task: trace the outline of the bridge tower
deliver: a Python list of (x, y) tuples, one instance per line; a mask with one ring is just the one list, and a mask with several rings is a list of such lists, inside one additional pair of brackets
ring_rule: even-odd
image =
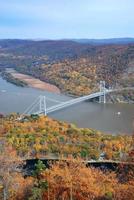
[(105, 94), (106, 90), (105, 85), (105, 81), (100, 81), (100, 92), (102, 92), (104, 94), (100, 96), (99, 99), (99, 103), (104, 103), (105, 105), (106, 101), (106, 92)]
[(39, 113), (41, 113), (45, 115), (47, 115), (46, 108), (46, 97), (44, 96), (40, 96), (39, 99)]

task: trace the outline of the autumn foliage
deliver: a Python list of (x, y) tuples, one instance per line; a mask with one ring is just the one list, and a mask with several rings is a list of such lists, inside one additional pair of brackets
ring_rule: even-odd
[[(115, 136), (109, 135), (90, 129), (78, 129), (75, 125), (57, 121), (47, 117), (31, 116), (26, 116), (20, 120), (16, 114), (13, 114), (5, 117), (1, 115), (0, 122), (0, 199), (9, 200), (134, 200), (134, 165), (133, 163), (134, 159), (133, 155), (134, 149), (134, 137), (132, 136), (121, 135)], [(87, 160), (99, 160), (102, 152), (105, 156), (105, 160), (121, 161), (129, 163), (126, 168), (122, 163), (118, 166), (117, 171), (113, 172), (90, 167), (86, 165)], [(25, 164), (24, 161), (29, 158), (33, 159), (36, 158), (40, 159), (42, 157), (50, 159), (52, 157), (60, 159), (57, 162), (49, 163), (49, 168), (45, 167), (42, 161), (38, 161), (32, 174), (27, 176), (18, 167)]]
[[(87, 168), (82, 160), (78, 160), (71, 159), (66, 162), (64, 161), (60, 161), (52, 164), (50, 168), (42, 171), (38, 174), (38, 183), (36, 177), (33, 183), (33, 187), (30, 193), (27, 193), (27, 195), (29, 194), (29, 199), (32, 200), (36, 199), (41, 200), (98, 200), (134, 200), (134, 177), (132, 177), (130, 181), (122, 183), (120, 181), (117, 177), (116, 173), (106, 171), (104, 172), (94, 168)], [(22, 189), (23, 193), (22, 198), (16, 198), (20, 200), (23, 199), (28, 199), (24, 197), (26, 193), (24, 185), (23, 185)], [(28, 184), (30, 183), (29, 178), (27, 178), (27, 191), (30, 191)]]
[(95, 160), (99, 159), (101, 153), (105, 154), (105, 159), (118, 160), (126, 160), (131, 150), (133, 140), (132, 136), (122, 135), (118, 135), (116, 136), (104, 134), (98, 131), (91, 129), (82, 128), (78, 128), (73, 124), (69, 124), (52, 119), (48, 117), (40, 116), (42, 117), (36, 116), (26, 116), (21, 120), (17, 120), (19, 116), (13, 114), (1, 119), (1, 127), (0, 131), (1, 139), (4, 137), (11, 146), (16, 149), (17, 153), (20, 157), (31, 158), (39, 158), (44, 156), (48, 158), (53, 156), (58, 158), (62, 156), (66, 158), (72, 156), (76, 158), (82, 157), (80, 158), (87, 160), (93, 159)]

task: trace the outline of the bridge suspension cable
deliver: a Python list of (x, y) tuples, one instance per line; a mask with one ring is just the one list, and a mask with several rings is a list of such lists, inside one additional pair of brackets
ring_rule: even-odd
[[(34, 102), (23, 112), (22, 116), (32, 114), (44, 113), (46, 116), (46, 109), (47, 111), (46, 104), (46, 100), (45, 96), (38, 96), (40, 97), (36, 98)], [(37, 107), (39, 107), (37, 111), (35, 112), (34, 113), (34, 109)]]
[(33, 108), (38, 102), (39, 101), (39, 97), (37, 97), (33, 103), (27, 108), (26, 109), (23, 113), (22, 115), (29, 114), (30, 112)]
[[(50, 113), (75, 104), (84, 101), (94, 98), (99, 97), (99, 102), (102, 103), (106, 103), (106, 94), (111, 92), (115, 90), (109, 89), (109, 90), (105, 88), (105, 81), (100, 81), (100, 91), (95, 93), (83, 96), (78, 98), (72, 99), (68, 101), (62, 102), (57, 100), (53, 100), (50, 98), (44, 96), (40, 96), (25, 110), (23, 114), (29, 114), (31, 112), (34, 114), (42, 114), (46, 115)], [(58, 102), (60, 104), (57, 104), (48, 108), (47, 109), (46, 103), (46, 99), (50, 100), (54, 102)], [(37, 111), (38, 112), (32, 112), (35, 108), (35, 106), (36, 108), (38, 104), (39, 108)]]
[(62, 103), (62, 101), (57, 100), (47, 97), (46, 96), (46, 100), (52, 101), (53, 102)]

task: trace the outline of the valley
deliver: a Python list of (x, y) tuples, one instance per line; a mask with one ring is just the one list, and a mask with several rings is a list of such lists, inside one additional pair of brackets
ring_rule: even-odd
[[(82, 43), (78, 41), (66, 41), (62, 40), (56, 41), (49, 41), (11, 40), (7, 40), (5, 41), (0, 41), (1, 46), (0, 53), (0, 68), (3, 69), (10, 67), (16, 69), (20, 73), (29, 75), (56, 86), (61, 92), (65, 94), (70, 95), (80, 96), (88, 94), (98, 90), (100, 80), (105, 80), (108, 87), (134, 87), (134, 47), (133, 43), (102, 44)], [(121, 99), (133, 101), (133, 91), (122, 93), (120, 93)], [(122, 97), (125, 95), (126, 98)]]
[[(133, 199), (134, 179), (134, 128), (133, 124), (134, 116), (134, 53), (134, 44), (125, 40), (122, 42), (106, 43), (109, 41), (99, 41), (101, 42), (83, 40), (77, 41), (70, 40), (52, 41), (10, 40), (0, 40), (0, 71), (1, 75), (0, 80), (0, 199), (8, 197), (9, 200), (35, 200), (50, 199), (59, 200), (63, 199), (90, 200), (122, 200)], [(98, 103), (98, 97), (92, 101), (87, 100), (72, 106), (51, 113), (46, 116), (35, 114), (42, 106), (40, 102), (35, 104), (35, 100), (40, 96), (45, 96), (45, 107), (49, 108), (76, 98), (99, 91), (99, 85), (102, 80), (106, 81), (106, 89), (118, 89), (110, 94), (106, 95), (106, 103)], [(26, 114), (27, 108), (32, 105), (36, 105), (29, 114)]]

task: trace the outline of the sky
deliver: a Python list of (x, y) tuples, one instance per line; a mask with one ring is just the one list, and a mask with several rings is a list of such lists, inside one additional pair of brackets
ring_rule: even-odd
[(134, 0), (0, 0), (0, 38), (2, 39), (6, 38), (35, 39), (52, 39), (87, 38), (91, 39), (108, 38), (134, 37)]

